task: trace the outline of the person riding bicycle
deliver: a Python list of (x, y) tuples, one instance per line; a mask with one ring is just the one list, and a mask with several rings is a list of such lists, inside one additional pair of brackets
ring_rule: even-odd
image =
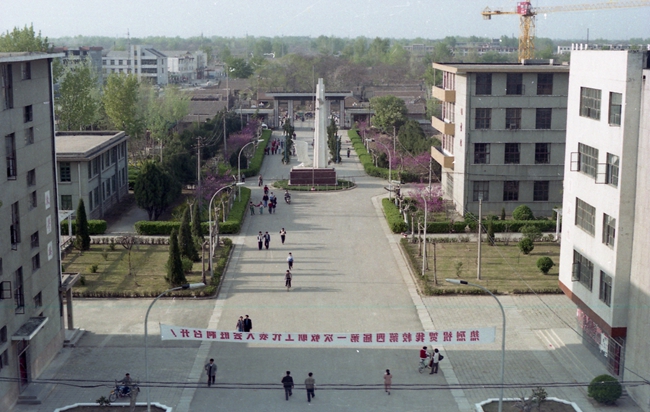
[(133, 381), (132, 380), (129, 373), (126, 373), (125, 377), (117, 383), (121, 384), (119, 387), (120, 392), (125, 396), (130, 392), (130, 385), (131, 387)]
[(426, 366), (427, 365), (426, 360), (428, 359), (429, 355), (428, 351), (426, 346), (422, 346), (424, 347), (420, 350), (419, 359), (420, 357), (420, 362)]

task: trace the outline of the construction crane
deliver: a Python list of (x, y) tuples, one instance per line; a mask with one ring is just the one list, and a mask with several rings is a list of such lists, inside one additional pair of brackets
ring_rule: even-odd
[(530, 1), (523, 1), (517, 2), (516, 10), (510, 11), (505, 11), (497, 9), (493, 10), (487, 7), (481, 12), (484, 19), (489, 21), (493, 15), (511, 15), (516, 14), (520, 16), (520, 29), (518, 55), (519, 60), (526, 59), (532, 59), (534, 55), (535, 25), (535, 15), (557, 12), (564, 12), (607, 9), (618, 8), (626, 8), (650, 6), (650, 0), (637, 0), (635, 1), (610, 1), (605, 3), (585, 4), (566, 5), (542, 7), (533, 7)]

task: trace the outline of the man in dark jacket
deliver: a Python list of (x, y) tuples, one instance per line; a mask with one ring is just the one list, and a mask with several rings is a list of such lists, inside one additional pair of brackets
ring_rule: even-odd
[(287, 401), (292, 394), (292, 390), (294, 386), (293, 378), (290, 375), (290, 371), (286, 371), (286, 376), (283, 377), (281, 381), (283, 385), (285, 392), (285, 397)]
[(250, 332), (252, 329), (252, 321), (247, 314), (246, 316), (245, 314), (244, 325), (244, 332)]

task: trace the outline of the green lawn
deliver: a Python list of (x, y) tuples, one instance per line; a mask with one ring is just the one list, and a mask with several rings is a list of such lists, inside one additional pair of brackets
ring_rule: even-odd
[[(456, 291), (463, 293), (472, 293), (478, 289), (465, 286), (461, 287), (445, 282), (445, 278), (461, 279), (482, 285), (492, 291), (496, 290), (500, 293), (526, 293), (531, 288), (537, 292), (558, 293), (558, 272), (560, 245), (553, 242), (536, 242), (534, 250), (528, 255), (521, 254), (515, 242), (509, 244), (497, 243), (494, 247), (483, 242), (482, 249), (481, 280), (477, 280), (477, 243), (460, 242), (458, 243), (439, 243), (435, 244), (436, 252), (437, 286), (434, 282), (434, 245), (429, 242), (427, 255), (429, 268), (425, 272), (429, 282), (425, 282), (420, 278), (422, 289), (428, 294), (452, 293)], [(418, 244), (411, 244), (403, 240), (402, 245), (406, 247), (414, 273), (421, 274), (422, 270), (422, 257), (418, 255)], [(550, 257), (555, 265), (546, 276), (540, 272), (536, 265), (536, 260), (544, 256)]]
[[(129, 275), (129, 265), (128, 252), (121, 245), (116, 245), (115, 250), (111, 251), (107, 245), (91, 245), (91, 249), (82, 253), (76, 250), (67, 255), (62, 263), (65, 272), (79, 273), (83, 276), (85, 285), (78, 281), (72, 292), (77, 296), (154, 296), (171, 287), (165, 280), (166, 271), (165, 267), (168, 257), (168, 245), (137, 245), (131, 252), (131, 275)], [(189, 283), (201, 282), (201, 262), (195, 263), (192, 272), (185, 275)], [(92, 265), (98, 265), (97, 273), (92, 273), (90, 269)], [(209, 293), (209, 288), (204, 288), (201, 294)], [(107, 259), (103, 257), (103, 252), (107, 253)], [(218, 250), (214, 253), (218, 257)]]

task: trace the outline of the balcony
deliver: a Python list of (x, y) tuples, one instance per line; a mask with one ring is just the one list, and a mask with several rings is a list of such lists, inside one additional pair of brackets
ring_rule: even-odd
[(454, 169), (454, 157), (447, 155), (443, 152), (441, 147), (431, 146), (431, 155), (432, 159), (441, 165), (443, 169)]
[(455, 134), (455, 124), (453, 123), (447, 123), (443, 120), (433, 116), (432, 119), (432, 127), (437, 130), (443, 134), (454, 136)]
[(435, 98), (444, 102), (455, 103), (456, 95), (456, 91), (454, 90), (445, 90), (445, 89), (434, 86), (433, 85), (432, 92), (432, 96)]

